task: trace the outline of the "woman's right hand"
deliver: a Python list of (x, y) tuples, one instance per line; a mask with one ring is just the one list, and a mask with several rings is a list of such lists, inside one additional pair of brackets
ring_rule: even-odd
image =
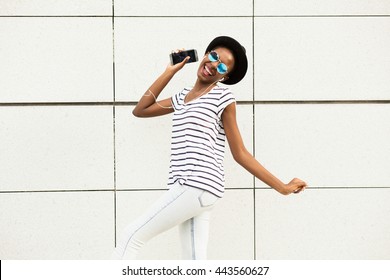
[[(172, 65), (173, 64), (168, 64), (167, 68), (165, 69), (168, 71), (172, 72), (174, 74), (183, 68), (184, 66), (190, 58), (190, 56), (187, 56), (182, 62)], [(183, 50), (178, 50), (176, 51), (177, 53), (182, 51)]]

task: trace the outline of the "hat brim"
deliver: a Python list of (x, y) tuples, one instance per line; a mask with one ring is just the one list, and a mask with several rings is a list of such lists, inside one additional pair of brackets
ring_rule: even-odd
[(248, 66), (248, 63), (245, 49), (239, 42), (232, 38), (227, 36), (221, 36), (212, 40), (205, 52), (206, 53), (210, 52), (217, 47), (225, 47), (230, 50), (231, 50), (235, 59), (235, 64), (234, 68), (232, 72), (228, 73), (228, 79), (221, 82), (228, 85), (235, 84), (239, 82), (243, 79), (246, 74)]

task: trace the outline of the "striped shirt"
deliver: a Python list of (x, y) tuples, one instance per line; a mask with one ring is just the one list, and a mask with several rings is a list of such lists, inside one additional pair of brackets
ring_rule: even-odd
[(224, 193), (224, 170), (225, 134), (221, 118), (224, 109), (230, 104), (235, 102), (235, 98), (229, 89), (216, 86), (211, 91), (197, 99), (185, 103), (185, 96), (189, 93), (191, 89), (186, 88), (172, 97), (171, 101), (174, 109), (172, 128), (170, 170), (169, 175), (168, 186), (171, 186), (177, 182), (180, 184), (205, 190), (210, 192), (219, 197), (222, 197)]

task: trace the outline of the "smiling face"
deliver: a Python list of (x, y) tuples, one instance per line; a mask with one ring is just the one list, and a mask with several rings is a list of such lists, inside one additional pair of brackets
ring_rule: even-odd
[[(197, 75), (199, 80), (205, 83), (213, 83), (218, 81), (224, 78), (225, 82), (228, 79), (229, 73), (233, 70), (234, 66), (234, 57), (232, 52), (228, 49), (224, 47), (218, 47), (213, 50), (219, 55), (220, 61), (211, 62), (208, 56), (208, 52), (204, 57), (199, 66)], [(228, 72), (225, 74), (221, 74), (217, 71), (217, 67), (220, 62), (224, 63), (228, 67)]]

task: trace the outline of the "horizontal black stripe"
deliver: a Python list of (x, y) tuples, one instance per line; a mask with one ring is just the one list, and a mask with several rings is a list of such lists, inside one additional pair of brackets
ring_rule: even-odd
[(211, 123), (215, 125), (216, 122), (215, 117), (218, 114), (215, 112), (211, 112), (214, 114), (210, 115), (208, 113), (200, 111), (192, 111), (190, 114), (187, 110), (187, 112), (182, 114), (178, 114), (173, 118), (174, 122), (181, 121), (186, 121), (191, 118), (197, 119), (207, 123)]
[[(212, 142), (210, 140), (203, 137), (194, 135), (180, 135), (176, 136), (172, 135), (172, 140), (180, 140), (171, 143), (181, 143), (185, 142), (192, 143), (199, 145), (205, 146), (213, 150), (216, 150), (221, 153), (224, 154), (225, 150), (225, 146), (224, 143), (219, 143), (222, 141), (218, 141)], [(171, 144), (171, 148), (180, 148), (174, 145), (176, 144)]]
[[(220, 174), (223, 174), (224, 171), (222, 167), (220, 166), (219, 166), (213, 162), (208, 161), (206, 160), (193, 157), (187, 157), (183, 159), (179, 159), (171, 160), (171, 167), (175, 166), (177, 165), (173, 163), (188, 162), (186, 163), (190, 165), (194, 165), (195, 166), (199, 164), (199, 162), (200, 162), (212, 165), (213, 166), (219, 170), (221, 172), (223, 172)], [(196, 162), (196, 164), (191, 163), (187, 163), (191, 160)], [(213, 168), (208, 166), (207, 166), (203, 166), (211, 169)], [(215, 171), (217, 171), (216, 169)]]
[[(182, 129), (177, 129), (172, 131), (172, 135), (176, 136), (175, 134), (183, 135), (187, 136), (192, 137), (202, 138), (207, 141), (210, 141), (210, 139), (216, 139), (217, 134), (213, 131), (214, 136), (205, 131), (186, 127)], [(207, 135), (209, 138), (199, 136), (192, 133), (198, 133)], [(183, 131), (187, 133), (182, 133)]]
[[(186, 172), (191, 171), (191, 176), (187, 177), (200, 177), (205, 179), (209, 179), (209, 177), (205, 177), (203, 176), (197, 175), (197, 173), (204, 174), (211, 176), (217, 179), (217, 181), (210, 179), (212, 181), (219, 185), (223, 188), (224, 187), (222, 178), (220, 176), (216, 176), (216, 175), (202, 170), (198, 170), (194, 171), (189, 169), (185, 169), (181, 170), (178, 170), (178, 172)], [(170, 173), (171, 177), (169, 177), (169, 180), (174, 180), (176, 177), (179, 178), (181, 177), (174, 174), (175, 173)]]
[(203, 98), (203, 96), (197, 99), (189, 101), (191, 102), (185, 104), (185, 105), (187, 108), (196, 107), (194, 106), (198, 107), (200, 105), (204, 105), (211, 106), (216, 108), (219, 106), (215, 104), (214, 104), (211, 102), (206, 102)]
[(173, 152), (174, 151), (179, 151), (185, 149), (194, 149), (195, 152), (196, 150), (205, 151), (205, 150), (209, 153), (206, 155), (211, 155), (209, 154), (215, 155), (221, 159), (222, 161), (224, 157), (224, 152), (223, 150), (213, 149), (207, 146), (202, 144), (202, 147), (190, 145), (186, 144), (185, 146), (181, 146), (177, 145), (171, 147), (172, 154)]
[[(197, 148), (202, 149), (202, 148), (203, 147), (207, 149), (215, 150), (221, 153), (222, 154), (224, 154), (225, 149), (224, 148), (220, 150), (219, 151), (218, 147), (213, 147), (210, 145), (205, 144), (208, 143), (208, 144), (211, 142), (207, 141), (206, 143), (197, 142), (186, 139), (187, 140), (172, 142), (171, 145), (171, 149), (173, 150), (177, 150), (182, 148), (186, 148), (187, 145), (190, 147), (192, 147), (192, 146), (187, 144), (187, 143), (195, 144), (197, 145), (201, 145), (202, 147), (197, 147)], [(186, 145), (182, 147), (177, 147), (175, 146), (179, 145), (182, 144), (186, 144)], [(182, 137), (184, 137), (183, 135)]]
[(194, 113), (205, 114), (212, 118), (214, 118), (215, 115), (217, 115), (218, 109), (216, 106), (215, 109), (214, 109), (207, 106), (201, 106), (204, 105), (200, 103), (195, 105), (199, 105), (197, 106), (192, 106), (195, 104), (190, 105), (179, 105), (179, 107), (177, 111), (175, 112), (175, 116), (187, 115), (190, 114)]
[(191, 124), (202, 127), (203, 128), (212, 130), (213, 133), (217, 134), (218, 130), (218, 128), (216, 124), (204, 119), (197, 116), (188, 116), (190, 117), (179, 119), (175, 119), (175, 121), (173, 123), (173, 127), (177, 127), (189, 124)]
[[(223, 180), (222, 182), (218, 182), (211, 179), (207, 177), (201, 176), (200, 177), (199, 175), (194, 178), (201, 178), (207, 181), (209, 181), (213, 182), (217, 185), (219, 185), (221, 189), (224, 187)], [(186, 180), (189, 181), (197, 181), (192, 179), (193, 177), (190, 177)], [(219, 191), (219, 188), (215, 188), (218, 189)], [(207, 185), (208, 184), (204, 183), (205, 184)], [(211, 186), (213, 185), (208, 185), (210, 186)]]
[(195, 188), (196, 184), (195, 186), (187, 183), (190, 182), (197, 183), (199, 187), (200, 184), (201, 185), (205, 185), (212, 188), (213, 189), (219, 192), (221, 192), (221, 190), (212, 185), (208, 184), (204, 182), (198, 181), (191, 178), (190, 178), (186, 180), (185, 185), (192, 186), (194, 186)]
[[(183, 152), (179, 153), (171, 153), (171, 158), (172, 162), (174, 162), (182, 159), (178, 158), (181, 156), (188, 156), (186, 157), (193, 156), (197, 156), (197, 155), (205, 158), (208, 160), (210, 160), (206, 162), (214, 163), (214, 162), (221, 166), (223, 166), (223, 157), (217, 156), (213, 153), (210, 153), (204, 150), (200, 150), (208, 153), (204, 153), (196, 151), (184, 150)], [(177, 158), (174, 159), (173, 157), (177, 157)]]
[[(172, 139), (176, 139), (186, 137), (192, 138), (199, 139), (203, 140), (207, 142), (210, 142), (210, 139), (212, 139), (211, 135), (209, 140), (203, 136), (199, 136), (195, 134), (185, 134), (173, 135), (177, 133), (173, 133), (172, 135)], [(202, 133), (201, 130), (200, 132)]]
[(210, 170), (221, 176), (221, 177), (224, 176), (224, 173), (216, 169), (212, 169), (210, 166), (202, 165), (202, 164), (198, 162), (193, 164), (187, 162), (183, 164), (178, 164), (181, 163), (176, 161), (174, 162), (171, 161), (171, 166), (170, 164), (171, 169), (170, 173), (174, 174), (176, 172), (176, 168), (183, 168), (192, 167), (191, 171), (192, 170), (193, 170), (194, 165), (195, 166)]

